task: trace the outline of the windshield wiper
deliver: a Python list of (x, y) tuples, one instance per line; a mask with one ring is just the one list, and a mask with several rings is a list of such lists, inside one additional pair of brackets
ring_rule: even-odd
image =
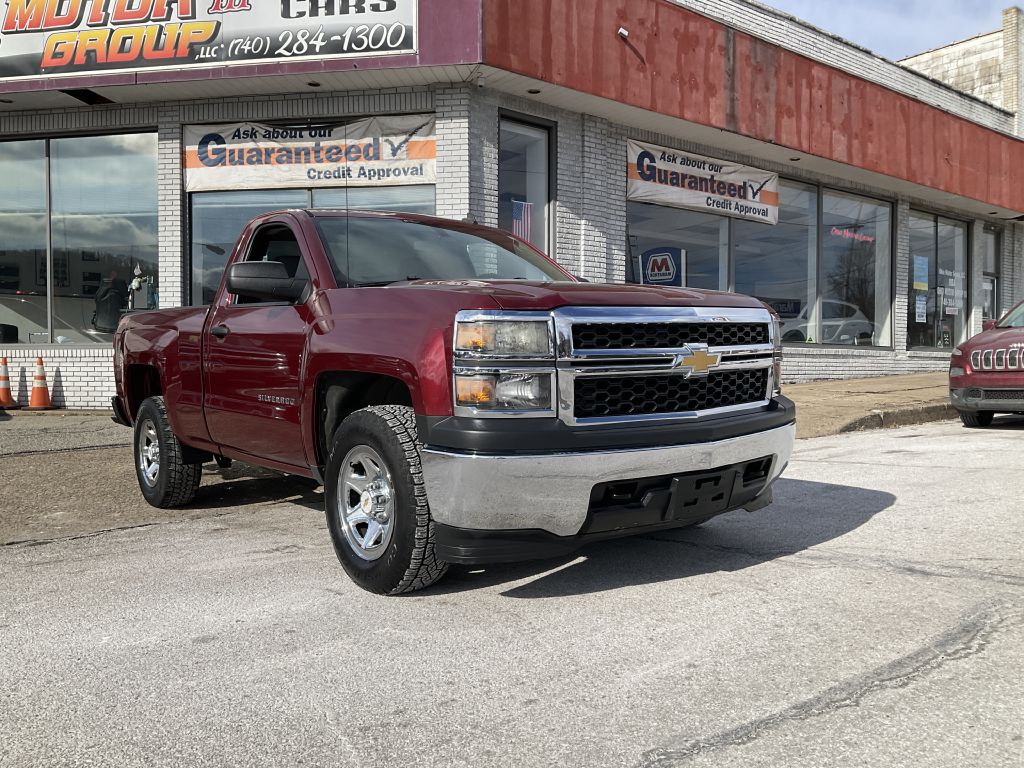
[(415, 276), (411, 276), (403, 279), (398, 279), (370, 282), (355, 283), (352, 287), (383, 287), (401, 282), (413, 281), (423, 279)]

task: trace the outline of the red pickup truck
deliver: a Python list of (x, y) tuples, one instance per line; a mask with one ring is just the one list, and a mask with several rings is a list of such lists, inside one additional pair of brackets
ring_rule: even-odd
[(450, 564), (495, 563), (560, 555), (595, 540), (698, 523), (733, 509), (758, 510), (772, 501), (772, 484), (789, 461), (795, 435), (795, 409), (779, 390), (779, 322), (757, 299), (727, 293), (581, 282), (520, 239), (492, 228), (416, 215), (297, 210), (262, 215), (245, 227), (211, 306), (135, 313), (124, 317), (115, 336), (115, 420), (134, 427), (137, 477), (146, 501), (160, 507), (189, 504), (198, 490), (202, 463), (236, 459), (324, 482), (328, 526), (339, 561), (358, 585), (385, 595), (415, 590), (435, 582)]
[(996, 413), (1024, 413), (1024, 301), (997, 321), (986, 321), (983, 332), (953, 350), (950, 363), (949, 382), (951, 403), (958, 412), (964, 425), (973, 428), (990, 426)]

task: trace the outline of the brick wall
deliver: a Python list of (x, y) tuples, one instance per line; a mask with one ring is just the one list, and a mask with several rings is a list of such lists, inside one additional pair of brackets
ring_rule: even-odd
[(900, 60), (900, 64), (936, 80), (941, 81), (960, 91), (970, 94), (986, 102), (1008, 109), (1014, 108), (1004, 103), (1003, 82), (1003, 31), (999, 30)]
[(115, 394), (113, 370), (113, 349), (104, 345), (68, 348), (47, 346), (37, 347), (17, 347), (0, 350), (0, 355), (8, 357), (11, 385), (14, 397), (22, 406), (28, 406), (30, 398), (37, 357), (43, 357), (51, 399), (54, 405), (60, 408), (89, 410), (109, 407), (110, 398)]

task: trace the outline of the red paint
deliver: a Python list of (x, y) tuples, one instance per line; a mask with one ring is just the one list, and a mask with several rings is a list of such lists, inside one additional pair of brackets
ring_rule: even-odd
[[(484, 0), (484, 61), (490, 65), (646, 110), (737, 133), (762, 141), (1013, 210), (1024, 211), (1024, 186), (1014, 182), (1013, 170), (1024, 166), (1024, 142), (949, 114), (924, 103), (758, 39), (663, 0)], [(625, 41), (616, 34), (621, 25), (630, 31)]]

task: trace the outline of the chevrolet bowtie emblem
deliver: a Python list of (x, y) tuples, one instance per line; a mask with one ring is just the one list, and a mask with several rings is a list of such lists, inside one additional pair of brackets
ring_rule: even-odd
[(703, 350), (699, 350), (686, 355), (676, 357), (675, 367), (681, 369), (689, 369), (690, 375), (707, 375), (711, 369), (717, 367), (721, 360), (721, 354), (713, 354)]

